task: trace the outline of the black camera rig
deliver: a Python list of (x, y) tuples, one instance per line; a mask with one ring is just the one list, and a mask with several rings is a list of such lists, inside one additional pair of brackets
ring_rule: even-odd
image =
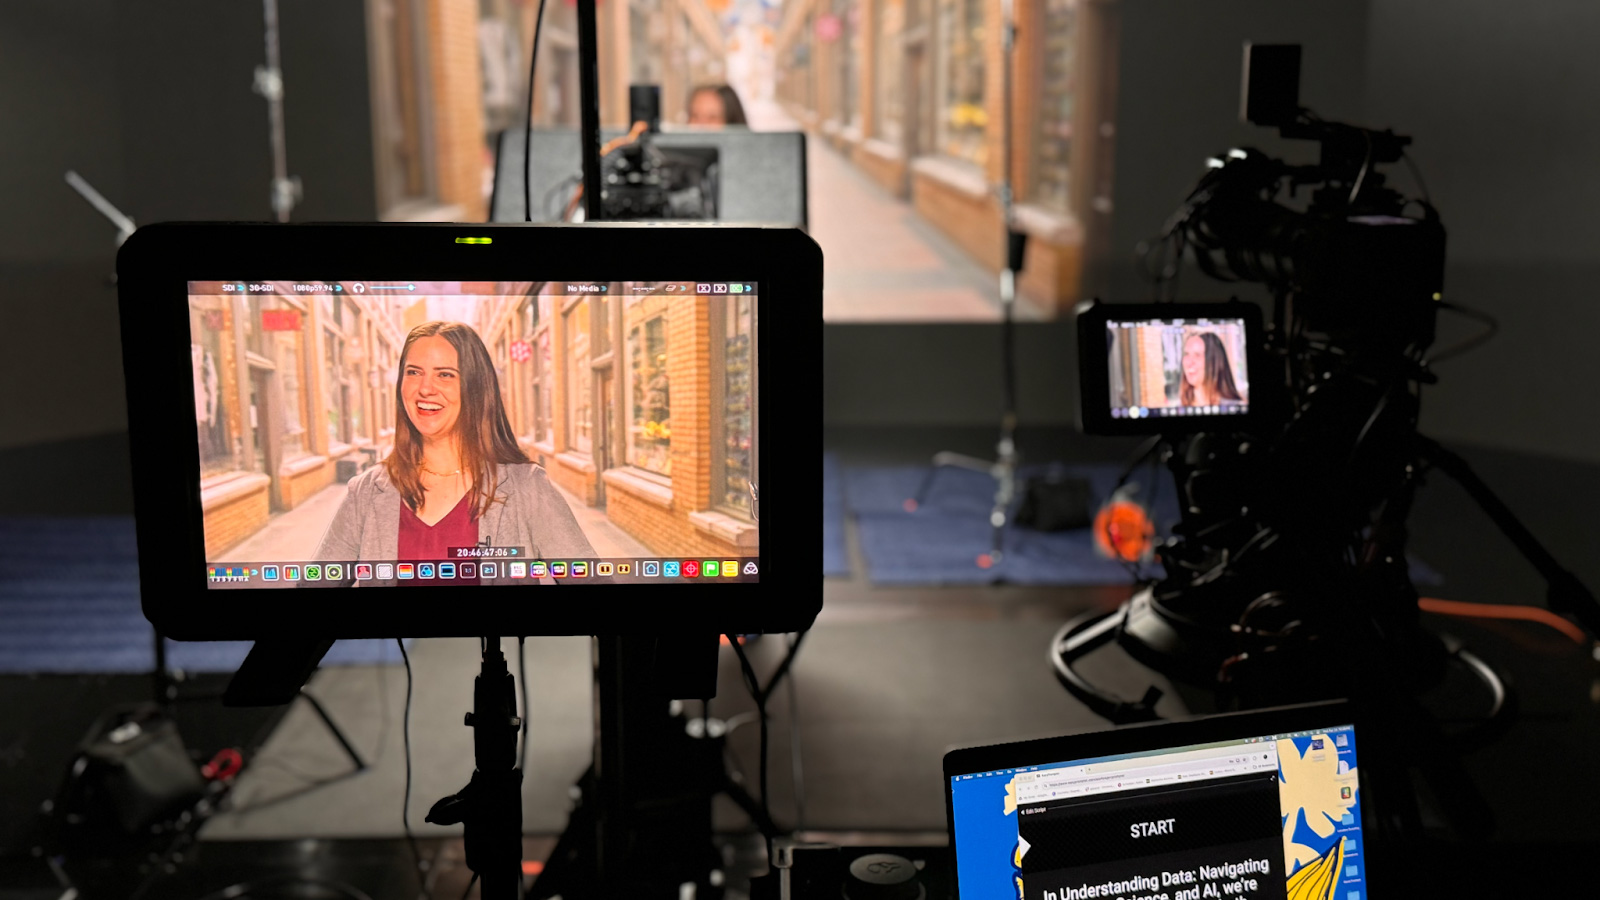
[[(1453, 657), (1491, 681), (1492, 669), (1423, 628), (1406, 555), (1408, 513), (1423, 473), (1435, 468), (1457, 479), (1547, 580), (1551, 608), (1577, 617), (1592, 635), (1600, 632), (1600, 608), (1589, 591), (1554, 560), (1460, 458), (1417, 432), (1422, 386), (1436, 381), (1429, 364), (1438, 311), (1456, 308), (1444, 300), (1445, 228), (1427, 196), (1406, 198), (1387, 184), (1379, 166), (1404, 160), (1410, 137), (1323, 120), (1297, 104), (1299, 47), (1247, 47), (1244, 118), (1321, 146), (1319, 162), (1298, 166), (1250, 149), (1218, 156), (1158, 237), (1141, 248), (1160, 301), (1175, 299), (1177, 277), (1186, 258), (1217, 281), (1263, 283), (1273, 295), (1271, 322), (1256, 337), (1251, 416), (1234, 426), (1195, 419), (1187, 432), (1174, 434), (1170, 418), (1147, 449), (1168, 465), (1181, 495), (1182, 521), (1156, 552), (1166, 574), (1112, 614), (1092, 614), (1068, 624), (1054, 639), (1050, 653), (1058, 677), (1069, 690), (1112, 722), (1154, 719), (1155, 689), (1137, 702), (1119, 699), (1092, 685), (1074, 669), (1075, 660), (1112, 643), (1177, 682), (1214, 688), (1222, 706), (1253, 707), (1339, 696), (1411, 695), (1442, 680)], [(1496, 720), (1513, 708), (1496, 680)], [(1104, 362), (1084, 357), (1085, 383)]]

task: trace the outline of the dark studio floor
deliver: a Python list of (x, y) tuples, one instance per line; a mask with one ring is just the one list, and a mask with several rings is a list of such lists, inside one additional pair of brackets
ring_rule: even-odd
[[(1085, 609), (1115, 607), (1127, 588), (871, 588), (853, 543), (855, 577), (824, 582), (824, 611), (796, 662), (807, 829), (851, 844), (940, 843), (944, 821), (938, 759), (947, 745), (1098, 728), (1100, 723), (1056, 685), (1045, 664), (1045, 643), (1058, 624)], [(1589, 812), (1600, 799), (1600, 778), (1592, 748), (1600, 745), (1600, 670), (1588, 650), (1533, 624), (1429, 617), (1434, 626), (1457, 635), (1512, 678), (1522, 697), (1523, 714), (1506, 738), (1466, 759), (1469, 774), (1496, 813), (1495, 844), (1452, 844), (1415, 860), (1434, 888), (1544, 883), (1559, 884), (1600, 842), (1600, 825)], [(139, 676), (0, 676), (0, 708), (31, 724), (28, 741), (0, 739), (0, 898), (57, 898), (47, 868), (17, 853), (41, 784), (54, 784), (85, 722), (108, 704), (145, 696), (149, 681)], [(146, 899), (197, 898), (237, 882), (294, 872), (349, 882), (374, 897), (412, 895), (406, 841), (386, 838), (203, 841), (185, 865), (153, 886)], [(1424, 489), (1412, 518), (1415, 553), (1446, 577), (1440, 593), (1452, 600), (1540, 604), (1542, 584), (1453, 484), (1437, 478)], [(1600, 507), (1600, 467), (1459, 448), (1556, 555), (1591, 585), (1600, 584), (1600, 554), (1593, 553), (1593, 511)], [(829, 430), (824, 445), (846, 464), (917, 464), (940, 448), (985, 456), (992, 452), (992, 429)], [(109, 477), (104, 485), (63, 498), (26, 485), (8, 486), (1, 513), (124, 513), (132, 506), (125, 487)], [(226, 716), (197, 702), (180, 723), (193, 746), (249, 742), (278, 724), (274, 711), (232, 711)], [(106, 472), (105, 460), (126, 459), (125, 438), (117, 436), (0, 453), (0, 469), (36, 463)], [(1129, 442), (1088, 440), (1066, 429), (1024, 429), (1019, 438), (1027, 460), (1103, 461), (1125, 459)], [(797, 819), (787, 707), (774, 710), (772, 738), (773, 810), (782, 822)], [(435, 859), (429, 897), (459, 897), (467, 882), (459, 837), (429, 837), (419, 843), (424, 858)], [(723, 804), (715, 817), (731, 857), (730, 887), (739, 887), (760, 858), (745, 847), (743, 815)], [(741, 690), (732, 655), (725, 653), (716, 714), (727, 718), (754, 708)], [(1109, 661), (1098, 672), (1113, 686), (1137, 694), (1149, 678), (1130, 663)], [(755, 728), (736, 733), (731, 745), (741, 770), (755, 771)], [(756, 668), (770, 672), (783, 648), (764, 640), (751, 649)], [(1480, 700), (1465, 685), (1439, 701), (1466, 715)], [(552, 838), (529, 836), (524, 858), (543, 859)]]

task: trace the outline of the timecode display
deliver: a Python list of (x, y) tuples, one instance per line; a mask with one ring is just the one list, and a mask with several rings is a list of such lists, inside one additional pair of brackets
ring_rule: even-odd
[(462, 547), (448, 548), (449, 557), (455, 559), (502, 558), (523, 557), (527, 556), (520, 547), (487, 547), (476, 546), (472, 547)]

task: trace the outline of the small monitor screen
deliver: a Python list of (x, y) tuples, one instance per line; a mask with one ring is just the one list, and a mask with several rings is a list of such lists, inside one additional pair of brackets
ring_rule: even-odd
[(735, 583), (759, 581), (757, 285), (744, 282), (205, 281), (189, 283), (192, 382), (208, 585), (213, 589), (634, 583)]
[(1113, 419), (1148, 419), (1187, 416), (1242, 415), (1249, 411), (1249, 378), (1246, 349), (1247, 331), (1244, 319), (1216, 318), (1118, 320), (1107, 321), (1109, 404)]
[(1355, 898), (1365, 896), (1367, 879), (1354, 727), (1340, 726), (1026, 767), (952, 776), (952, 801), (960, 897), (1018, 900), (1087, 900), (1091, 898)]

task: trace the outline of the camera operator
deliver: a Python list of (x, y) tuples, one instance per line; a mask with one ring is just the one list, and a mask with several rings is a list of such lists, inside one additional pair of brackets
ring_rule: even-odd
[(696, 87), (691, 93), (688, 106), (688, 125), (716, 128), (731, 126), (749, 126), (740, 98), (736, 91), (728, 84), (709, 84)]

